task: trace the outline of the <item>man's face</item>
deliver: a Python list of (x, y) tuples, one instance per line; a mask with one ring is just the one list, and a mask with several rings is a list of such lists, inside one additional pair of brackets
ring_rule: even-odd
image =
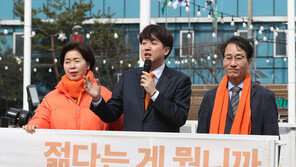
[(163, 64), (165, 57), (168, 53), (169, 53), (170, 49), (169, 47), (165, 47), (159, 39), (152, 35), (152, 37), (154, 40), (143, 39), (142, 43), (141, 44), (141, 58), (144, 62), (146, 59), (150, 59), (152, 63), (152, 69), (151, 71), (157, 68)]
[(229, 43), (226, 48), (223, 59), (223, 63), (224, 69), (228, 76), (230, 81), (231, 82), (236, 85), (243, 81), (245, 77), (247, 71), (250, 67), (252, 63), (252, 59), (250, 58), (248, 61), (246, 52), (237, 45), (232, 43)]

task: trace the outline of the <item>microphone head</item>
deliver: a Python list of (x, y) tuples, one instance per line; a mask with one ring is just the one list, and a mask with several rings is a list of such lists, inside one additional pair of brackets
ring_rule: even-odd
[(150, 59), (146, 59), (144, 63), (144, 71), (148, 72), (149, 73), (151, 68), (151, 64), (152, 64)]
[[(147, 72), (148, 73), (149, 73), (151, 68), (151, 64), (152, 64), (150, 59), (146, 59), (144, 63), (144, 67), (143, 71)], [(142, 92), (141, 99), (145, 99), (146, 95), (146, 91), (143, 87), (142, 90)]]

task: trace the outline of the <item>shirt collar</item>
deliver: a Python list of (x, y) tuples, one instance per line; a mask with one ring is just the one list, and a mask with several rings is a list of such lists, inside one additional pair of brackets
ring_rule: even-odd
[(231, 88), (232, 88), (236, 86), (241, 87), (239, 88), (243, 89), (244, 79), (240, 84), (236, 85), (232, 84), (229, 80), (228, 83), (228, 89), (230, 92)]
[(155, 78), (156, 76), (156, 79), (159, 79), (165, 67), (165, 63), (164, 62), (161, 66), (156, 69), (152, 71), (154, 75)]

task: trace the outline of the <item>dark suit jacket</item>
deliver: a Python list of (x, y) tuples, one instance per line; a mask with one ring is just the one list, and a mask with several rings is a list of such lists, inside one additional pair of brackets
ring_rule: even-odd
[(185, 124), (187, 118), (190, 105), (191, 87), (191, 82), (189, 77), (182, 73), (169, 68), (165, 66), (164, 70), (155, 88), (159, 91), (159, 94), (155, 101), (150, 100), (147, 111), (144, 111), (144, 99), (141, 99), (142, 88), (140, 85), (140, 79), (142, 74), (143, 68), (139, 68), (123, 72), (117, 85), (112, 94), (112, 97), (107, 103), (103, 100), (95, 109), (93, 105), (91, 105), (91, 110), (105, 122), (108, 123), (115, 121), (124, 113), (124, 117), (123, 130), (130, 131), (144, 131), (167, 132), (179, 132), (179, 127)]
[[(251, 87), (251, 99), (250, 103), (251, 107), (251, 134), (260, 135), (279, 135), (278, 118), (278, 112), (275, 100), (274, 93), (270, 90), (257, 84), (252, 82)], [(218, 86), (206, 92), (203, 99), (199, 112), (198, 119), (198, 124), (197, 133), (209, 133), (210, 126), (210, 122), (214, 105), (216, 93)], [(227, 115), (227, 121), (225, 129), (230, 128), (232, 124), (231, 119), (233, 122), (233, 115), (228, 112)], [(232, 105), (227, 105), (230, 106)]]

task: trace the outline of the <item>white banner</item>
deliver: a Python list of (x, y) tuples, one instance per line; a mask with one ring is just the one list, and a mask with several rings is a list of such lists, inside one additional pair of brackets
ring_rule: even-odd
[(273, 136), (257, 136), (235, 135), (219, 135), (197, 134), (171, 133), (128, 132), (100, 131), (57, 130), (45, 130), (39, 129), (33, 134), (27, 134), (23, 129), (4, 128), (0, 128), (0, 166), (7, 167), (61, 167), (76, 166), (123, 167), (140, 167), (144, 166), (155, 167), (172, 167), (189, 166), (195, 167), (200, 166), (207, 167), (211, 166), (236, 167), (245, 167), (250, 166), (255, 167), (260, 166), (269, 167), (276, 166), (277, 152), (276, 143), (279, 137)]

